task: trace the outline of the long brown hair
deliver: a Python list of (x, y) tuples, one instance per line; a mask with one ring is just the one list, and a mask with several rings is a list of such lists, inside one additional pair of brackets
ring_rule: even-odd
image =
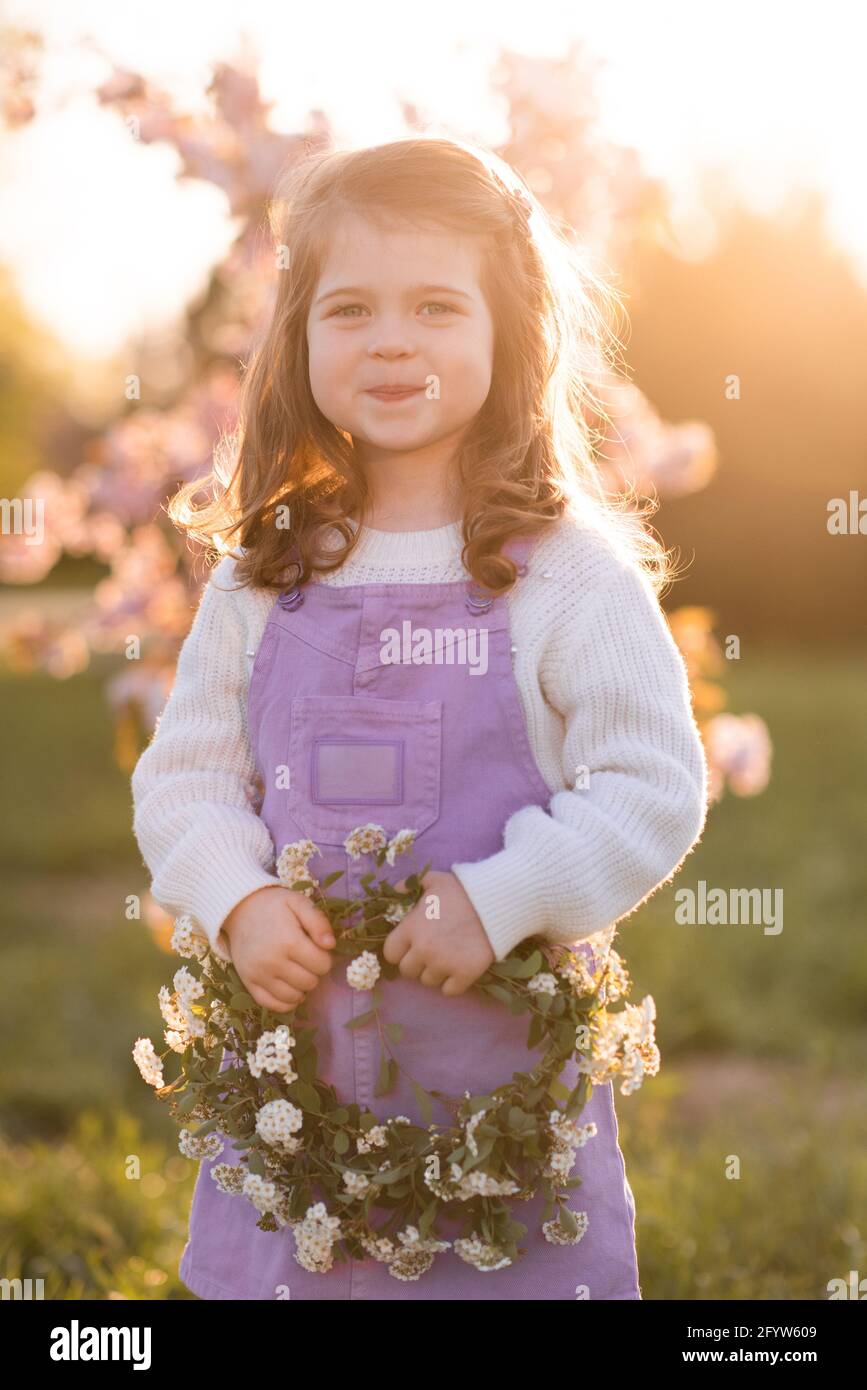
[[(183, 485), (168, 504), (170, 518), (197, 540), (235, 556), (238, 582), (276, 589), (340, 567), (359, 539), (348, 518), (368, 512), (369, 491), (350, 436), (327, 420), (315, 403), (309, 382), (306, 325), (332, 227), (347, 209), (373, 220), (390, 219), (483, 236), (482, 285), (494, 324), (494, 361), (489, 395), (465, 436), (455, 461), (462, 502), (463, 565), (475, 581), (498, 594), (512, 586), (517, 568), (499, 549), (512, 535), (541, 533), (568, 510), (605, 535), (618, 552), (646, 574), (658, 590), (668, 581), (669, 555), (643, 521), (656, 504), (639, 505), (635, 495), (605, 493), (595, 460), (608, 426), (606, 410), (593, 385), (618, 362), (620, 346), (611, 321), (622, 305), (611, 285), (591, 267), (586, 253), (562, 233), (508, 165), (485, 148), (441, 137), (420, 136), (357, 150), (314, 151), (290, 169), (268, 204), (268, 222), (281, 259), (273, 311), (241, 385), (236, 426), (215, 447), (213, 468), (206, 478)], [(324, 532), (333, 527), (345, 542), (339, 549), (323, 547)], [(231, 550), (227, 537), (237, 534), (243, 555)], [(289, 560), (291, 544), (298, 548), (300, 571)], [(203, 505), (194, 504), (203, 487), (211, 494)]]

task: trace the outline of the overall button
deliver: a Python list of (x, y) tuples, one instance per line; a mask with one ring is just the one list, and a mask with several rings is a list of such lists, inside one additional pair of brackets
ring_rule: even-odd
[(483, 597), (480, 595), (468, 591), (465, 597), (465, 605), (469, 611), (479, 613), (487, 612), (493, 602), (493, 596)]
[(279, 596), (277, 600), (279, 606), (285, 610), (292, 611), (298, 607), (303, 603), (305, 595), (302, 589), (297, 586), (290, 590), (283, 591)]

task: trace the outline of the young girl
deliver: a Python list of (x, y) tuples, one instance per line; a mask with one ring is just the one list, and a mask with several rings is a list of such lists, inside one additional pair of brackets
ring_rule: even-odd
[[(390, 934), (384, 952), (401, 973), (384, 987), (383, 1010), (403, 1025), (399, 1061), (429, 1091), (483, 1093), (539, 1060), (526, 1046), (527, 1020), (472, 989), (475, 980), (528, 936), (605, 950), (617, 923), (671, 876), (701, 834), (706, 810), (706, 769), (683, 662), (657, 600), (668, 557), (640, 520), (608, 502), (594, 468), (591, 381), (608, 350), (597, 280), (504, 163), (486, 151), (446, 139), (412, 138), (373, 148), (308, 156), (272, 205), (282, 264), (271, 323), (245, 379), (231, 468), (217, 464), (212, 501), (194, 511), (195, 484), (181, 490), (170, 510), (189, 532), (227, 552), (206, 587), (154, 737), (133, 771), (134, 829), (161, 905), (195, 918), (259, 1003), (284, 1015), (306, 997), (319, 1055), (319, 1073), (346, 1103), (424, 1123), (408, 1084), (378, 1098), (374, 1028), (345, 1028), (370, 1002), (347, 984), (326, 916), (304, 895), (281, 886), (274, 863), (284, 844), (309, 837), (324, 851), (313, 872), (345, 871), (333, 892), (353, 894), (372, 861), (353, 861), (342, 846), (349, 830), (367, 822), (416, 830), (415, 865), (432, 862), (424, 887), (439, 898), (439, 919), (429, 920), (422, 900)], [(338, 1262), (324, 1275), (297, 1260), (292, 1230), (260, 1231), (253, 1203), (221, 1191), (202, 1163), (180, 1273), (190, 1290), (209, 1299), (640, 1299), (633, 1209), (609, 1084), (594, 1088), (579, 1121), (598, 1132), (578, 1152), (569, 1204), (587, 1227), (577, 1244), (551, 1244), (540, 1231), (541, 1194), (516, 1208), (526, 1254), (488, 1276), (448, 1249), (422, 1279), (399, 1281), (375, 1258)]]

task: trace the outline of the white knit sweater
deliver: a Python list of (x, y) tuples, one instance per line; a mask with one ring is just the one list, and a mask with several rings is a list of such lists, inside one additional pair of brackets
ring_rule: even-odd
[[(567, 944), (605, 930), (632, 911), (675, 872), (702, 832), (707, 808), (707, 770), (683, 661), (652, 587), (598, 535), (569, 514), (537, 541), (527, 572), (508, 593), (513, 666), (532, 750), (552, 796), (547, 809), (531, 804), (515, 812), (503, 827), (503, 848), (485, 860), (451, 865), (475, 907), (499, 961), (527, 934)], [(152, 879), (152, 895), (167, 911), (196, 918), (219, 953), (229, 955), (221, 924), (236, 903), (261, 886), (277, 884), (271, 835), (248, 801), (248, 785), (256, 771), (246, 725), (246, 694), (254, 656), (277, 589), (233, 588), (234, 560), (225, 556), (211, 573), (178, 660), (175, 682), (151, 739), (133, 771), (134, 832)], [(460, 527), (455, 523), (430, 530), (392, 533), (364, 528), (355, 551), (339, 570), (314, 580), (330, 584), (445, 583), (463, 579)], [(589, 778), (576, 780), (577, 768), (589, 768)]]

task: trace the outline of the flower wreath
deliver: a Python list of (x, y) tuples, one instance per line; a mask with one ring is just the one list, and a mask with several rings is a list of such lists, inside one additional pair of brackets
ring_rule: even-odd
[[(310, 1272), (327, 1273), (335, 1259), (374, 1257), (400, 1280), (417, 1280), (452, 1243), (436, 1237), (440, 1211), (464, 1212), (463, 1235), (453, 1243), (456, 1255), (485, 1273), (512, 1265), (524, 1252), (517, 1244), (528, 1228), (514, 1220), (506, 1198), (525, 1201), (543, 1189), (542, 1233), (553, 1244), (576, 1244), (587, 1230), (588, 1214), (569, 1210), (566, 1191), (582, 1183), (570, 1174), (577, 1150), (596, 1134), (596, 1124), (576, 1124), (593, 1087), (619, 1077), (621, 1094), (630, 1094), (659, 1069), (653, 998), (611, 1014), (606, 1006), (628, 994), (631, 985), (623, 961), (609, 946), (598, 972), (571, 948), (527, 938), (471, 986), (518, 1013), (529, 1014), (528, 1048), (545, 1045), (538, 1066), (483, 1095), (437, 1098), (455, 1114), (453, 1125), (417, 1124), (403, 1114), (381, 1121), (373, 1112), (341, 1101), (333, 1087), (318, 1078), (314, 1027), (307, 1022), (306, 999), (294, 1008), (292, 1027), (253, 1000), (227, 956), (214, 951), (195, 921), (187, 914), (175, 920), (171, 948), (201, 968), (181, 967), (159, 993), (167, 1047), (181, 1058), (180, 1073), (166, 1084), (162, 1061), (149, 1038), (138, 1038), (132, 1053), (144, 1080), (167, 1101), (181, 1128), (179, 1151), (192, 1159), (218, 1158), (226, 1136), (242, 1152), (239, 1164), (214, 1164), (210, 1174), (221, 1191), (249, 1199), (260, 1213), (256, 1226), (267, 1231), (292, 1228), (297, 1262)], [(329, 897), (325, 891), (344, 871), (338, 870), (319, 883), (308, 868), (317, 846), (306, 840), (284, 846), (276, 865), (281, 884), (314, 899), (333, 925), (336, 953), (350, 957), (345, 976), (351, 987), (371, 991), (371, 1008), (344, 1026), (357, 1027), (376, 1019), (383, 1045), (376, 1095), (389, 1093), (399, 1065), (388, 1044), (400, 1038), (402, 1026), (379, 1019), (379, 983), (401, 973), (381, 955), (386, 936), (422, 895), (427, 864), (399, 889), (372, 872), (361, 877), (364, 899)], [(352, 831), (343, 844), (352, 859), (371, 854), (378, 868), (412, 849), (416, 832), (403, 829), (390, 840), (381, 826), (369, 824)], [(581, 1076), (572, 1091), (557, 1079), (567, 1060), (575, 1055)], [(429, 1122), (431, 1096), (410, 1076), (420, 1111)], [(390, 1213), (378, 1229), (370, 1221), (373, 1207)], [(235, 1064), (221, 1071), (224, 1048), (232, 1052)]]

